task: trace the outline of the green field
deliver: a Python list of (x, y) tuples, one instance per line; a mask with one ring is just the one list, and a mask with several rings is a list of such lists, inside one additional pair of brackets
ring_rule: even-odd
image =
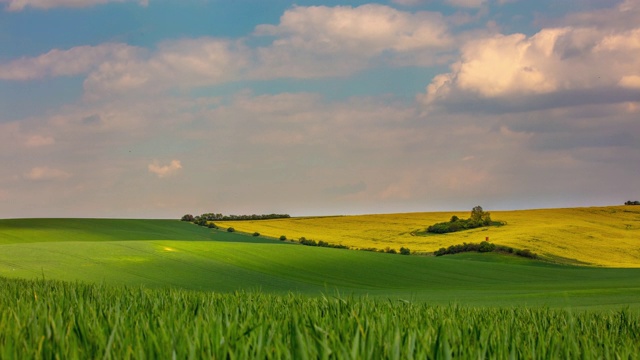
[(467, 253), (450, 256), (407, 256), (374, 252), (304, 246), (261, 237), (206, 228), (174, 220), (21, 219), (0, 221), (0, 358), (128, 359), (151, 358), (212, 358), (339, 359), (562, 358), (614, 358), (635, 359), (640, 351), (640, 269), (560, 265), (507, 255)]
[(640, 269), (599, 268), (564, 266), (493, 254), (465, 254), (441, 257), (423, 256), (406, 256), (358, 251), (302, 246), (259, 237), (213, 230), (178, 221), (163, 220), (33, 219), (23, 220), (0, 220), (0, 276), (9, 278), (50, 279), (161, 288), (165, 287), (222, 292), (241, 290), (285, 294), (292, 292), (313, 296), (338, 293), (351, 295), (423, 301), (434, 304), (458, 304), (480, 306), (512, 306), (516, 305), (585, 308), (640, 308)]
[(393, 301), (372, 298), (327, 296), (311, 297), (290, 294), (281, 296), (259, 292), (215, 293), (165, 289), (150, 289), (50, 281), (7, 280), (0, 278), (0, 359), (139, 359), (143, 358), (210, 359), (481, 359), (539, 359), (599, 359), (603, 358), (636, 359), (640, 350), (640, 324), (638, 314), (627, 310), (605, 311), (572, 311), (540, 307), (532, 308), (517, 307), (481, 308), (454, 305), (436, 306), (422, 302)]

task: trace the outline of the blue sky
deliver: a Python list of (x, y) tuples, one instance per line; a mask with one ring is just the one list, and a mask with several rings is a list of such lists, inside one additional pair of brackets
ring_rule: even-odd
[(284, 212), (298, 215), (370, 213), (468, 209), (479, 204), (488, 209), (508, 209), (619, 204), (640, 196), (640, 5), (634, 0), (607, 1), (441, 0), (345, 1), (73, 0), (0, 0), (0, 217), (82, 216), (97, 217), (178, 217), (187, 212), (258, 213)]

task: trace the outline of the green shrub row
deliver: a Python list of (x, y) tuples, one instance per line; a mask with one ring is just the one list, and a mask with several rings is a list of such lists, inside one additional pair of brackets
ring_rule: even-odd
[(304, 238), (306, 237), (301, 237), (298, 241), (300, 244), (308, 246), (326, 247), (328, 248), (349, 249), (349, 247), (345, 245), (339, 244), (333, 244), (320, 240), (317, 243), (315, 240), (309, 239)]
[(487, 241), (479, 243), (465, 243), (456, 245), (452, 245), (447, 248), (443, 247), (433, 253), (436, 256), (440, 256), (460, 253), (469, 252), (478, 252), (482, 253), (487, 252), (496, 252), (516, 255), (528, 258), (535, 259), (539, 257), (534, 253), (527, 249), (516, 249), (506, 246), (500, 245), (496, 245)]
[(256, 215), (258, 214), (246, 215), (225, 215), (218, 213), (205, 213), (205, 214), (194, 216), (191, 214), (186, 214), (181, 217), (181, 221), (193, 222), (195, 223), (218, 220), (230, 220), (234, 221), (245, 220), (258, 220), (275, 219), (288, 218), (292, 217), (288, 214), (264, 214)]

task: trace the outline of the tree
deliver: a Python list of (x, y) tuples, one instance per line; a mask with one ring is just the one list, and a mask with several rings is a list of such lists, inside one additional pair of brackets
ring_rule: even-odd
[(182, 216), (181, 221), (193, 222), (194, 220), (194, 216), (190, 214), (185, 214), (187, 215)]
[(472, 209), (470, 220), (479, 226), (486, 225), (490, 225), (491, 223), (490, 213), (489, 212), (485, 212), (481, 206), (477, 206)]
[(451, 224), (452, 223), (459, 221), (459, 217), (458, 217), (455, 215), (453, 215), (450, 220)]

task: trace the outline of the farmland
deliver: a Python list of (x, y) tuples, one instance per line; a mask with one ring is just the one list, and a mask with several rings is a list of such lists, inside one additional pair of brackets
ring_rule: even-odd
[(423, 359), (471, 358), (635, 358), (640, 351), (640, 324), (637, 313), (621, 310), (606, 312), (574, 312), (544, 308), (473, 308), (454, 305), (435, 306), (424, 303), (330, 296), (312, 298), (291, 294), (281, 296), (254, 292), (219, 293), (192, 292), (175, 289), (150, 290), (138, 287), (123, 287), (50, 281), (5, 280), (0, 278), (0, 358), (115, 358), (119, 359), (146, 358), (212, 358), (221, 359), (280, 358), (284, 359), (327, 358)]
[(249, 233), (256, 232), (276, 238), (283, 235), (290, 239), (306, 238), (340, 244), (356, 248), (375, 248), (379, 249), (407, 247), (413, 251), (432, 252), (440, 248), (465, 242), (479, 242), (488, 237), (492, 243), (523, 249), (528, 249), (550, 260), (565, 263), (612, 267), (640, 267), (640, 206), (612, 206), (605, 207), (530, 210), (516, 211), (491, 211), (492, 219), (506, 222), (506, 226), (475, 229), (456, 233), (419, 235), (430, 225), (450, 219), (454, 215), (464, 219), (469, 216), (469, 212), (441, 212), (325, 217), (296, 218), (258, 221), (233, 221), (215, 222), (222, 227), (233, 227), (237, 230)]
[(338, 291), (347, 294), (410, 299), (442, 304), (453, 302), (470, 305), (532, 305), (586, 307), (605, 307), (622, 303), (635, 307), (640, 305), (640, 269), (602, 268), (564, 266), (493, 254), (464, 254), (443, 257), (394, 255), (369, 252), (302, 246), (272, 239), (214, 230), (179, 221), (166, 220), (36, 219), (0, 221), (0, 276), (15, 278), (39, 278), (161, 288), (167, 286), (192, 290), (215, 291), (257, 290), (284, 295), (292, 291), (314, 296)]
[(0, 358), (139, 358), (143, 357), (210, 358), (400, 358), (540, 357), (633, 358), (640, 350), (640, 269), (563, 265), (498, 254), (467, 253), (449, 256), (405, 256), (373, 252), (303, 246), (266, 237), (206, 228), (174, 220), (60, 219), (0, 220)]

